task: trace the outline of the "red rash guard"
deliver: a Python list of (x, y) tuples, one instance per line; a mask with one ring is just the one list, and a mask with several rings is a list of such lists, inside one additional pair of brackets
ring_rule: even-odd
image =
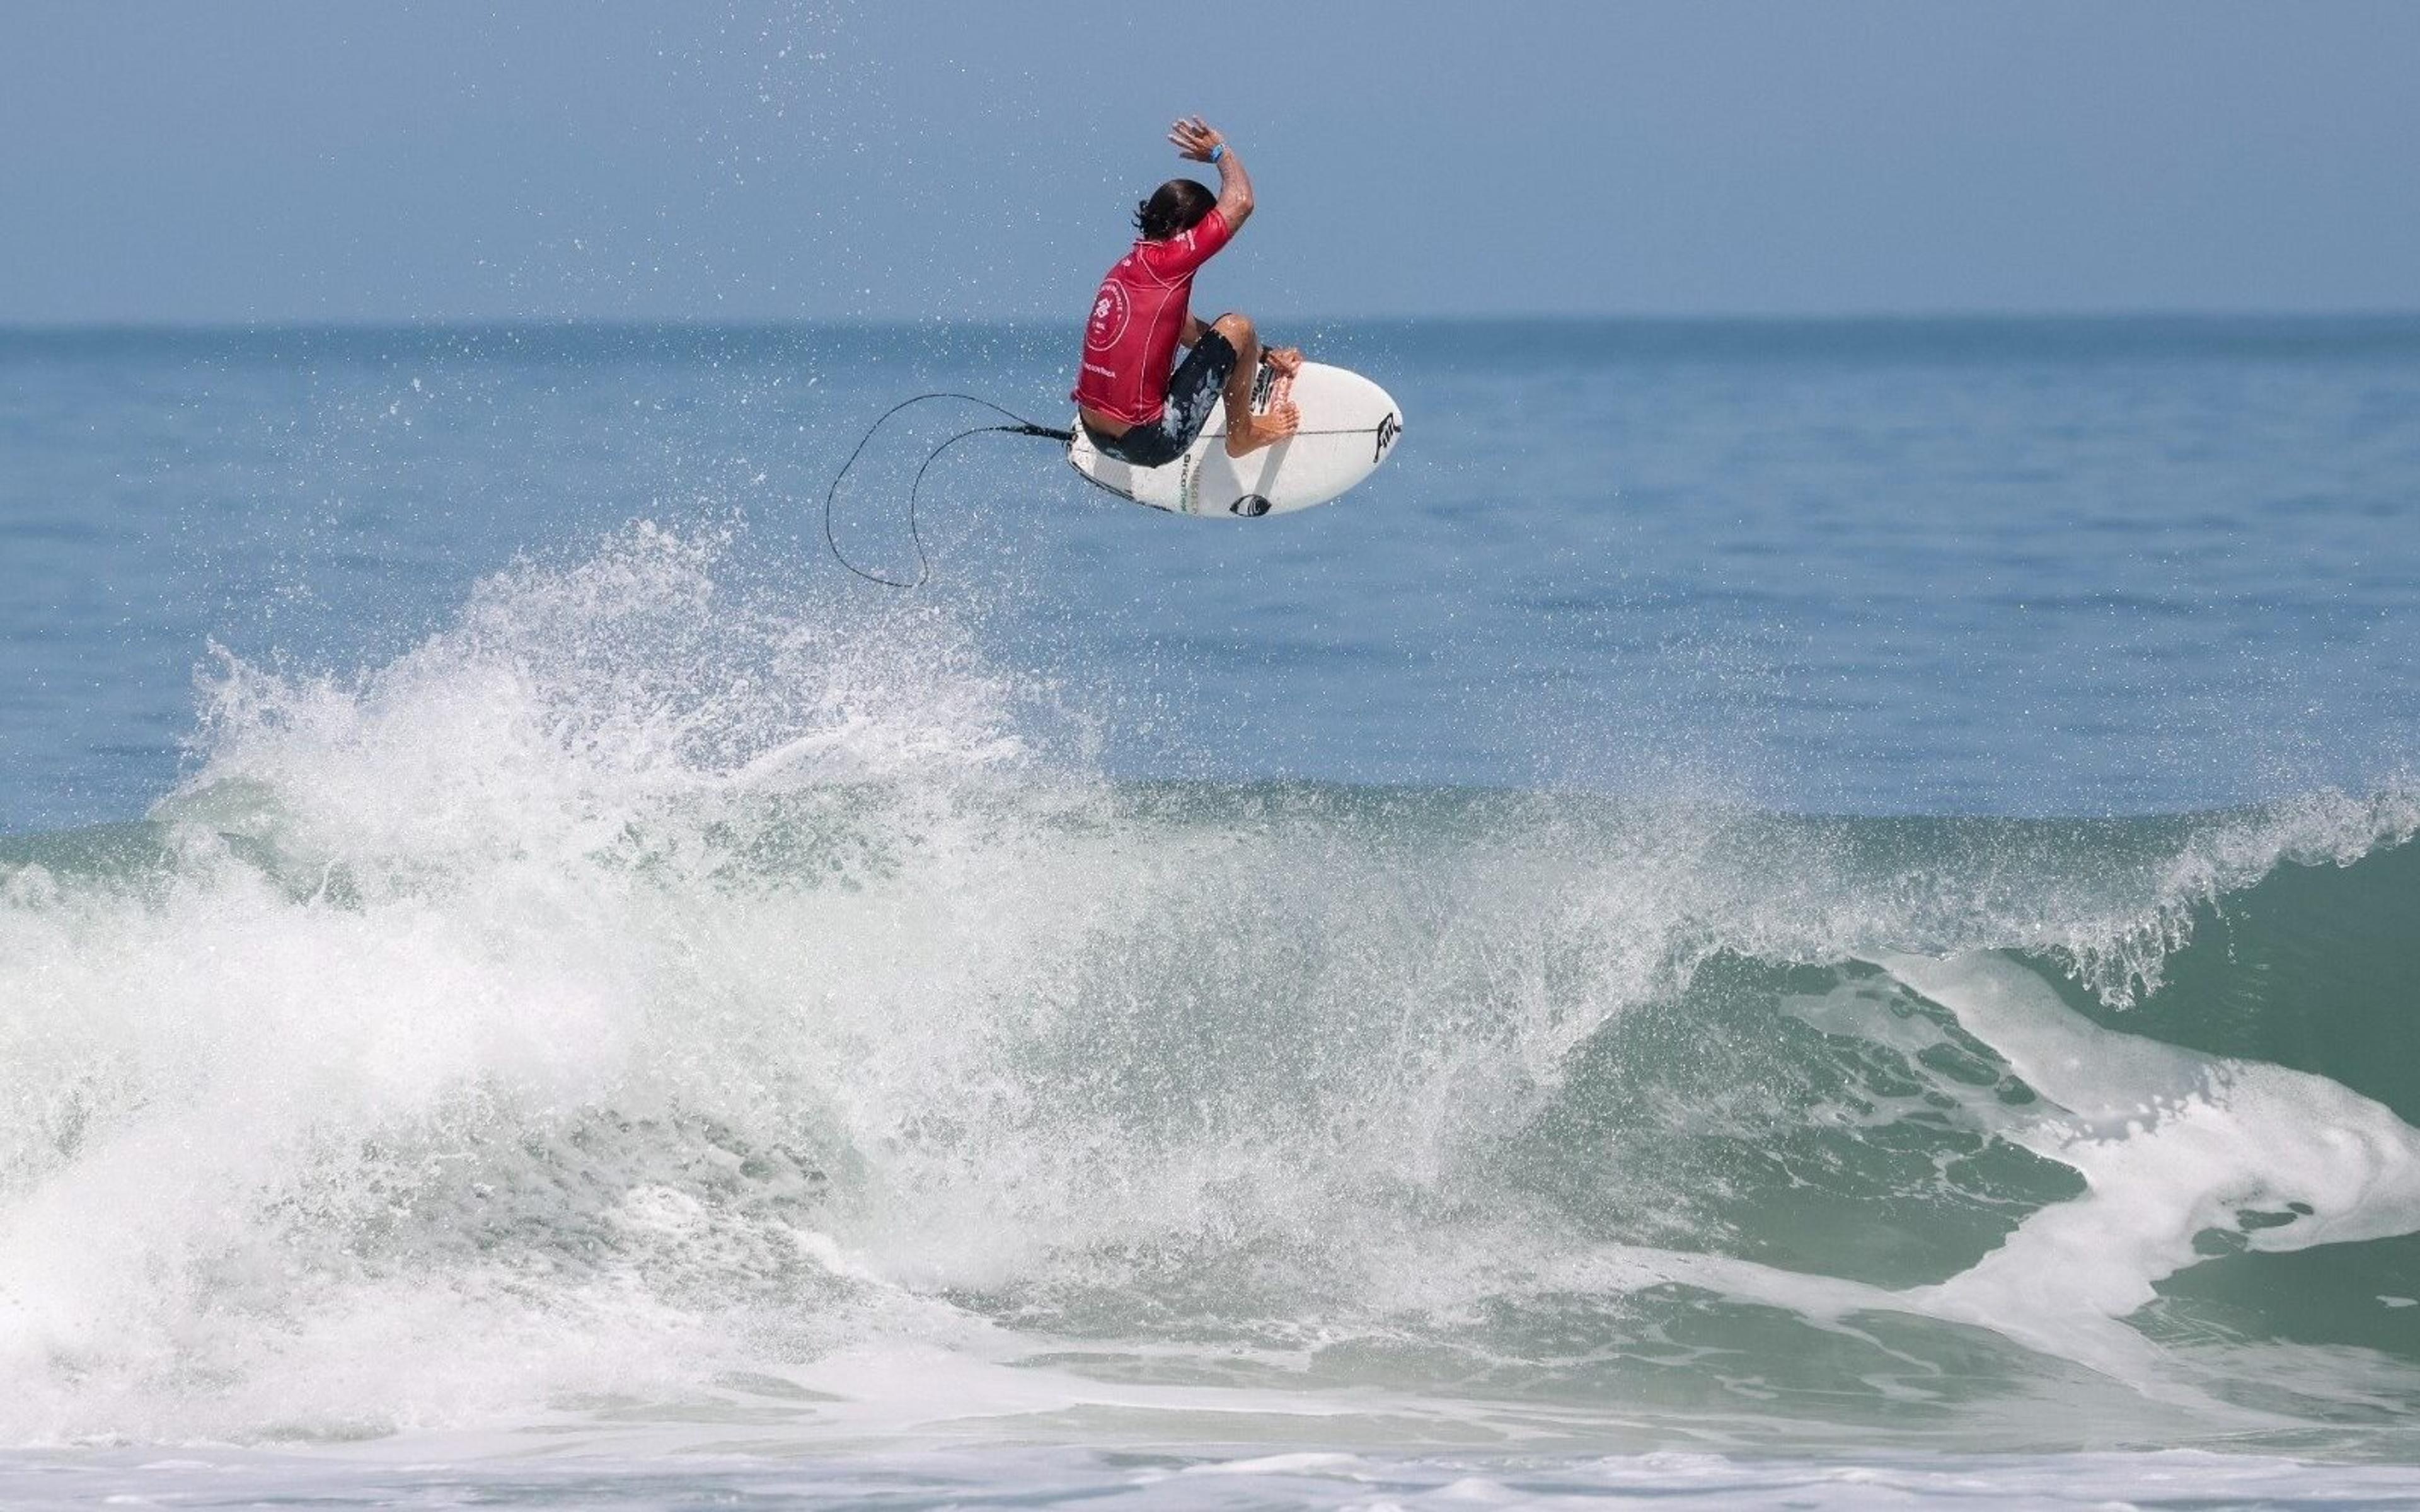
[(1136, 425), (1148, 424), (1162, 416), (1174, 352), (1187, 317), (1191, 284), (1198, 269), (1227, 243), (1232, 234), (1224, 216), (1214, 208), (1193, 229), (1161, 241), (1140, 239), (1109, 272), (1095, 299), (1087, 325), (1078, 381), (1071, 395), (1078, 404)]

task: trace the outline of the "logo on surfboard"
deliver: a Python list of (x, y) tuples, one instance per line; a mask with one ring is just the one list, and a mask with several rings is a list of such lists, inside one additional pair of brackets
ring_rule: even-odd
[(1399, 416), (1395, 411), (1389, 411), (1379, 424), (1375, 435), (1375, 450), (1373, 460), (1373, 465), (1382, 460), (1394, 440), (1400, 436), (1402, 427)]

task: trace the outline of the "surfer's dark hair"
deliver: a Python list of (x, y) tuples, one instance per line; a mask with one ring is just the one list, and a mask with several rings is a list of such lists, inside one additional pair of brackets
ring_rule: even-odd
[(1210, 189), (1196, 180), (1181, 178), (1165, 182), (1146, 200), (1139, 203), (1134, 221), (1143, 239), (1161, 241), (1188, 231), (1201, 223), (1216, 205), (1216, 196)]

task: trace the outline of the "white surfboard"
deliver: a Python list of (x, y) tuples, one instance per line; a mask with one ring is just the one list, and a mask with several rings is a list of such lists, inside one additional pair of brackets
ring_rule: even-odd
[(1123, 498), (1171, 513), (1248, 518), (1294, 512), (1333, 500), (1367, 477), (1389, 453), (1404, 429), (1400, 409), (1379, 385), (1349, 370), (1306, 362), (1291, 379), (1263, 364), (1253, 396), (1256, 414), (1290, 397), (1299, 409), (1301, 428), (1295, 437), (1233, 459), (1226, 455), (1223, 408), (1185, 455), (1158, 468), (1140, 468), (1099, 453), (1078, 421), (1067, 455), (1072, 465), (1090, 480)]

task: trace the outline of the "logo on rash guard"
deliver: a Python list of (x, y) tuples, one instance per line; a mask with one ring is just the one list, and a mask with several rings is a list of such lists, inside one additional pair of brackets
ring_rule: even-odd
[(1114, 346), (1125, 332), (1131, 314), (1128, 295), (1122, 285), (1112, 281), (1104, 285), (1098, 293), (1088, 322), (1086, 343), (1088, 349), (1104, 349)]

